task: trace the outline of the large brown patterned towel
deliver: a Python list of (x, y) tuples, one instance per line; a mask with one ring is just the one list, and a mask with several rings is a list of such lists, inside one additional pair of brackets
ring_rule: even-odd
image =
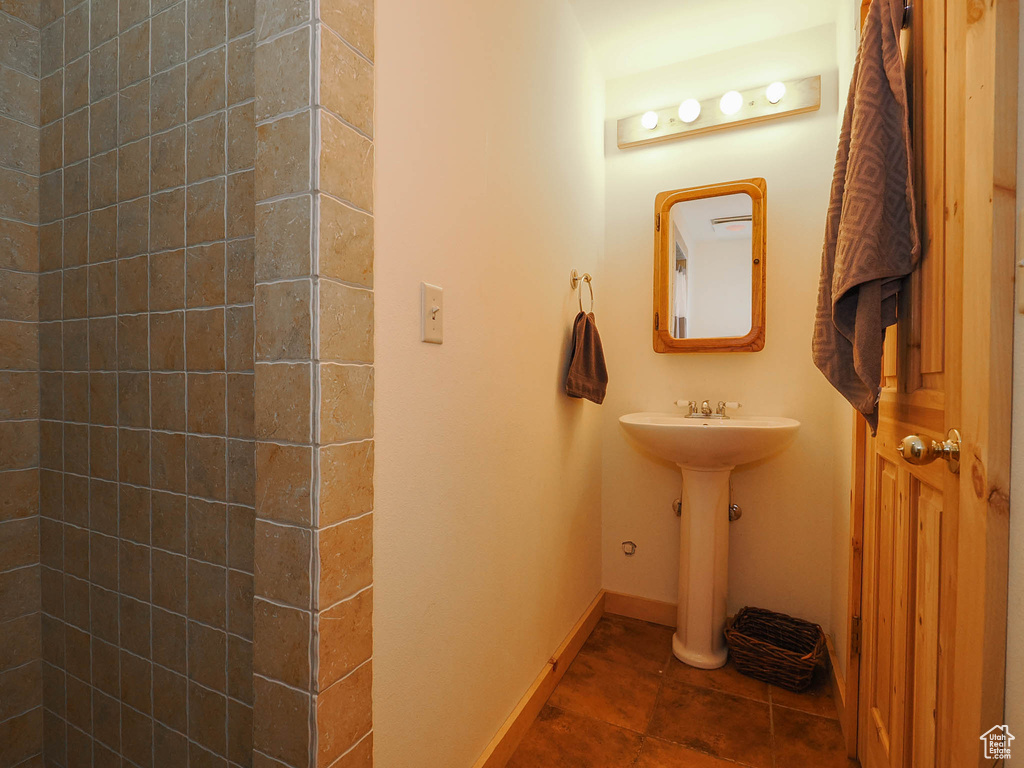
[(906, 77), (899, 42), (904, 7), (903, 0), (873, 0), (864, 24), (838, 148), (825, 234), (813, 344), (813, 361), (831, 383), (867, 419), (873, 433), (877, 430), (884, 328), (896, 322), (897, 295), (905, 277), (912, 272), (920, 256), (913, 191)]

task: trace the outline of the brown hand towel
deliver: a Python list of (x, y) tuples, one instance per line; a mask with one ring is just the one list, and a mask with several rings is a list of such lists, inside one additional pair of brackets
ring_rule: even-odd
[(911, 273), (918, 261), (920, 248), (916, 224), (905, 69), (899, 43), (904, 7), (903, 0), (872, 0), (863, 30), (847, 103), (833, 177), (823, 253), (813, 343), (813, 361), (831, 383), (867, 419), (873, 433), (877, 430), (884, 328), (896, 322), (897, 295), (905, 277)]
[(602, 345), (593, 314), (581, 312), (575, 318), (573, 336), (573, 347), (565, 385), (566, 392), (570, 397), (585, 398), (599, 404), (603, 402), (606, 392), (608, 377)]

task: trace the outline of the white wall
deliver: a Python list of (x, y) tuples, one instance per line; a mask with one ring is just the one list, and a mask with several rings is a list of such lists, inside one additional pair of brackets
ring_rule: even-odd
[[(1024, 485), (1024, 316), (1019, 313), (1015, 316), (1014, 341), (1014, 384), (1013, 391), (1011, 493), (1010, 497), (1009, 588), (1008, 609), (1005, 722), (1019, 738), (1024, 730), (1024, 494), (1020, 490)], [(1020, 63), (1017, 172), (1019, 185), (1024, 178), (1024, 46), (1020, 52)], [(1018, 192), (1018, 222), (1024, 206), (1024, 192)], [(1024, 38), (1024, 14), (1020, 16), (1020, 33)], [(1018, 297), (1024, 287), (1017, 285)], [(1018, 260), (1022, 244), (1018, 241)], [(1018, 230), (1017, 238), (1023, 234)]]
[[(374, 713), (376, 765), (406, 768), (458, 768), (471, 765), (600, 588), (600, 407), (567, 398), (560, 389), (577, 297), (568, 288), (571, 268), (594, 274), (599, 322), (613, 287), (601, 269), (604, 230), (603, 84), (567, 3), (536, 0), (500, 4), (471, 0), (376, 0), (376, 448)], [(422, 279), (445, 288), (444, 345), (419, 343), (419, 283)]]
[[(739, 400), (745, 415), (784, 415), (803, 422), (795, 443), (780, 456), (734, 472), (734, 501), (742, 505), (745, 516), (731, 527), (729, 611), (751, 604), (796, 614), (830, 627), (832, 535), (837, 473), (849, 473), (848, 461), (834, 461), (837, 445), (849, 436), (836, 434), (837, 396), (812, 364), (810, 349), (824, 223), (836, 146), (837, 94), (836, 31), (831, 25), (609, 82), (606, 93), (606, 267), (597, 286), (603, 335), (611, 380), (603, 412), (603, 526), (604, 586), (608, 589), (675, 602), (678, 567), (678, 523), (670, 504), (681, 494), (678, 469), (643, 457), (626, 442), (616, 418), (632, 411), (671, 411), (676, 398)], [(767, 337), (765, 350), (756, 354), (655, 355), (651, 342), (654, 198), (659, 191), (761, 176), (767, 180)], [(822, 108), (818, 112), (683, 140), (622, 151), (615, 146), (615, 119), (673, 103), (690, 94), (701, 99), (721, 92), (814, 74), (823, 74)], [(636, 556), (625, 558), (620, 543), (628, 538), (639, 544)]]
[(688, 289), (690, 299), (688, 309), (688, 336), (692, 338), (708, 338), (728, 336), (743, 336), (751, 330), (752, 323), (751, 300), (752, 286), (751, 239), (702, 240), (692, 243), (688, 261)]

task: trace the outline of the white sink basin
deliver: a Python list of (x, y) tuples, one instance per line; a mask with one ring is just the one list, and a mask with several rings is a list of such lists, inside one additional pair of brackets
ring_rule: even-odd
[(796, 420), (779, 417), (732, 418), (726, 419), (690, 418), (675, 414), (635, 413), (620, 417), (620, 422), (628, 435), (647, 451), (680, 465), (683, 480), (680, 528), (680, 563), (676, 629), (672, 643), (674, 655), (689, 665), (706, 669), (718, 668), (725, 664), (728, 650), (724, 638), (728, 574), (729, 478), (733, 467), (766, 458), (781, 450), (792, 441), (800, 425)]
[(765, 458), (779, 451), (792, 441), (800, 425), (799, 421), (781, 417), (763, 417), (716, 419), (693, 419), (674, 414), (650, 413), (634, 413), (620, 417), (620, 422), (627, 433), (647, 450), (686, 469), (707, 470), (731, 469), (736, 466)]

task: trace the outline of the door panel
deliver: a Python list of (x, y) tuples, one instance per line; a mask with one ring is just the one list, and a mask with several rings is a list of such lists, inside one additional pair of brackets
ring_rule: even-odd
[[(863, 493), (855, 492), (853, 531), (863, 530), (863, 562), (859, 563), (856, 537), (850, 576), (861, 588), (851, 594), (851, 620), (863, 619), (861, 654), (851, 650), (849, 668), (856, 670), (848, 701), (857, 702), (856, 750), (864, 768), (955, 768), (984, 765), (978, 735), (1002, 721), (1008, 511), (1010, 339), (1013, 315), (1013, 271), (1018, 0), (961, 1), (914, 2), (908, 74), (911, 85), (915, 180), (923, 259), (900, 295), (898, 324), (885, 337), (878, 435), (872, 438), (860, 427), (854, 478), (863, 478)], [(913, 434), (941, 442), (952, 427), (962, 430), (962, 475), (953, 473), (941, 459), (923, 466), (907, 464), (897, 451), (902, 438)]]

